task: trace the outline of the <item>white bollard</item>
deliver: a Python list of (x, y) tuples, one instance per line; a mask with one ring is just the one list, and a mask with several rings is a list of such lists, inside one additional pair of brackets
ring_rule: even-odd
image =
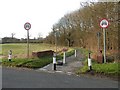
[(12, 50), (10, 50), (8, 56), (8, 61), (11, 61), (12, 59)]
[(75, 57), (77, 57), (77, 50), (75, 50)]
[(10, 53), (8, 56), (8, 60), (11, 61), (12, 59), (12, 55)]
[(53, 59), (53, 70), (56, 70), (56, 54), (54, 52)]
[(64, 51), (63, 56), (63, 64), (67, 63), (66, 62), (66, 53)]
[(88, 60), (88, 64), (89, 70), (92, 70), (92, 62), (90, 57), (90, 53), (89, 52)]

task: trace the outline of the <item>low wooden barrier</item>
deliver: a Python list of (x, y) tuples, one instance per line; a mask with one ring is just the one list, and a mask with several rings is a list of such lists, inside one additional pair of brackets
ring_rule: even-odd
[(39, 57), (49, 56), (53, 56), (54, 51), (50, 50), (46, 50), (46, 51), (32, 52), (32, 56), (34, 57), (38, 57), (41, 58)]

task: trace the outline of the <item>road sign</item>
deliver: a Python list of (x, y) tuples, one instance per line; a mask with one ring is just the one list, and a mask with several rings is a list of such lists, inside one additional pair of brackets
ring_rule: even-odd
[(103, 18), (100, 22), (100, 27), (102, 28), (106, 28), (110, 25), (109, 24), (108, 20), (104, 18), (104, 20)]
[(106, 29), (109, 25), (109, 23), (107, 19), (103, 18), (100, 22), (99, 24), (100, 26), (103, 30), (103, 37), (104, 49), (104, 63), (106, 63)]
[(27, 56), (29, 59), (29, 29), (31, 28), (31, 24), (28, 22), (27, 21), (24, 25), (24, 27), (27, 31)]
[(29, 30), (31, 28), (31, 24), (28, 22), (24, 24), (24, 28), (27, 30)]

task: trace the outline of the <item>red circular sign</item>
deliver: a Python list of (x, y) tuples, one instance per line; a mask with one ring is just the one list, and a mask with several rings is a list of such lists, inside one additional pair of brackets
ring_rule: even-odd
[(24, 24), (24, 28), (27, 30), (29, 30), (31, 28), (31, 24), (28, 22)]
[(103, 18), (100, 22), (99, 24), (101, 28), (107, 28), (109, 25), (109, 23), (107, 19), (105, 18)]

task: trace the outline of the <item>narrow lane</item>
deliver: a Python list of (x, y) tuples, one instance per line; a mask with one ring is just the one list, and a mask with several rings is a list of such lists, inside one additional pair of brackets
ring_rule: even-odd
[(82, 77), (78, 77), (74, 75), (69, 75), (57, 73), (51, 73), (39, 71), (39, 72), (32, 70), (13, 69), (7, 68), (3, 68), (2, 71), (2, 84), (3, 88), (118, 88), (118, 82), (116, 81), (111, 80), (107, 79), (103, 79), (89, 78), (81, 76)]

